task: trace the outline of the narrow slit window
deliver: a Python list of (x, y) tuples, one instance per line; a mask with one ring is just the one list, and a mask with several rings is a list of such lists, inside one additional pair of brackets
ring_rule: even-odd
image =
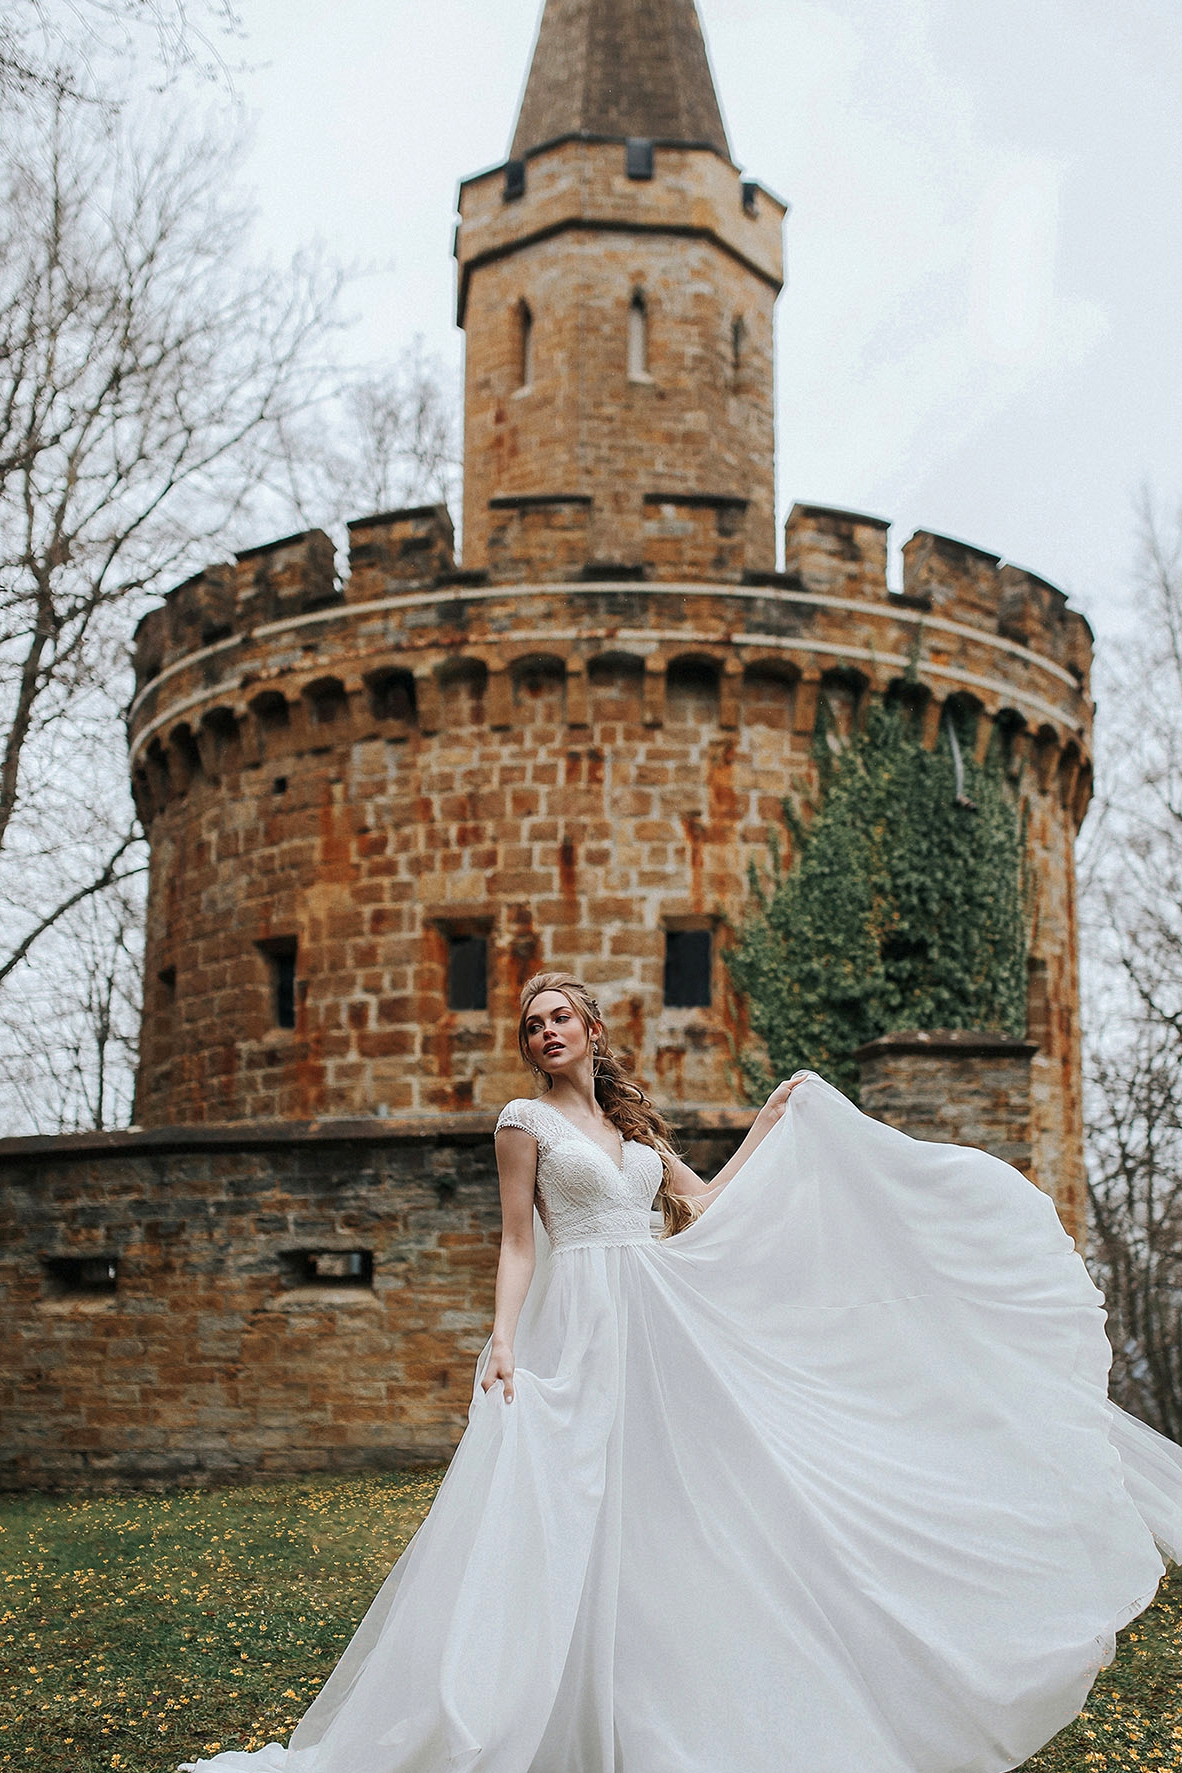
[(712, 931), (704, 929), (670, 930), (666, 932), (664, 1004), (672, 1008), (708, 1007), (711, 1003)]
[(523, 301), (519, 304), (518, 317), (519, 336), (518, 341), (519, 353), (518, 374), (520, 387), (525, 388), (532, 386), (534, 377), (534, 322), (531, 308), (527, 302)]
[(488, 970), (487, 959), (488, 940), (485, 935), (456, 933), (448, 936), (447, 979), (447, 998), (449, 1010), (486, 1010), (488, 1005), (487, 974)]
[(296, 1022), (295, 987), (296, 955), (294, 947), (289, 951), (280, 952), (275, 958), (275, 1009), (277, 1026), (287, 1029), (294, 1029)]
[(648, 377), (649, 356), (648, 315), (645, 299), (641, 291), (636, 291), (631, 300), (628, 316), (627, 349), (628, 373), (629, 379), (642, 380)]
[(745, 364), (745, 356), (747, 333), (746, 324), (742, 316), (736, 316), (732, 323), (731, 334), (731, 361), (732, 379), (737, 384), (741, 378)]
[(296, 1025), (296, 974), (298, 943), (295, 937), (269, 939), (259, 945), (269, 968), (273, 1021), (275, 1026), (284, 1029), (294, 1029)]

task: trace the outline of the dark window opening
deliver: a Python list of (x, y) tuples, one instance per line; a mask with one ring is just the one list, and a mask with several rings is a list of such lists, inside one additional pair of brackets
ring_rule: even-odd
[(288, 778), (285, 776), (279, 776), (273, 779), (272, 790), (275, 795), (281, 795), (287, 792), (288, 784)]
[(319, 1286), (367, 1288), (372, 1286), (374, 1269), (373, 1254), (368, 1250), (300, 1250), (282, 1253), (280, 1259), (284, 1279), (289, 1286)]
[(753, 217), (759, 214), (759, 185), (753, 181), (742, 181), (741, 188), (742, 207), (746, 214)]
[(512, 159), (505, 164), (504, 175), (503, 196), (505, 200), (515, 200), (524, 196), (526, 188), (526, 164), (524, 160)]
[(107, 1255), (89, 1256), (48, 1257), (42, 1260), (50, 1295), (58, 1297), (110, 1295), (116, 1293), (118, 1280), (118, 1258)]
[(162, 1007), (168, 1008), (174, 1005), (176, 1000), (176, 988), (177, 974), (175, 966), (169, 966), (159, 970), (157, 977), (160, 988), (160, 1000)]
[(271, 938), (258, 944), (269, 965), (271, 977), (272, 1010), (275, 1026), (284, 1029), (294, 1029), (296, 1025), (296, 968), (298, 945), (296, 937)]
[(202, 725), (212, 742), (216, 764), (220, 767), (225, 760), (236, 753), (240, 747), (239, 722), (231, 710), (223, 708), (214, 708), (203, 718)]
[(635, 180), (651, 180), (654, 175), (654, 142), (647, 138), (626, 138), (626, 177)]
[(534, 323), (531, 309), (524, 300), (519, 304), (518, 315), (518, 386), (522, 388), (531, 387), (534, 379)]
[(666, 1006), (679, 1008), (708, 1007), (711, 1003), (712, 931), (699, 930), (670, 930), (666, 932), (664, 1002)]
[(487, 960), (488, 938), (483, 934), (448, 934), (448, 951), (447, 1001), (449, 1010), (486, 1010), (488, 1006), (487, 977)]

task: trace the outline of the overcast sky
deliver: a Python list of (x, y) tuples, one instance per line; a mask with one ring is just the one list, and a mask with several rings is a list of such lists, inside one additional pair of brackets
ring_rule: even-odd
[[(851, 507), (892, 518), (896, 548), (917, 526), (960, 536), (1058, 582), (1104, 631), (1118, 627), (1135, 554), (1135, 498), (1147, 482), (1167, 508), (1182, 500), (1182, 329), (1179, 325), (1182, 31), (1177, 0), (698, 0), (737, 162), (793, 205), (787, 228), (788, 282), (778, 319), (779, 484), (783, 510), (795, 499)], [(454, 327), (451, 245), (457, 180), (505, 157), (538, 18), (538, 0), (243, 0), (251, 68), (237, 82), (256, 131), (249, 167), (266, 248), (284, 255), (315, 235), (339, 258), (374, 268), (352, 291), (358, 356), (392, 359), (415, 335), (458, 369), (463, 340)]]

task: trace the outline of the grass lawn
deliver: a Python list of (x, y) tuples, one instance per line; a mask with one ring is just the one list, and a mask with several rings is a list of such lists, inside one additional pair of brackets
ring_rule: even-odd
[[(440, 1474), (413, 1474), (162, 1495), (86, 1498), (9, 1497), (0, 1501), (0, 1767), (24, 1766), (36, 1773), (170, 1773), (180, 1759), (285, 1738), (330, 1669), (367, 1603), (430, 1504)], [(1117, 1662), (1103, 1674), (1081, 1719), (1028, 1764), (1028, 1773), (1076, 1773), (1165, 1767), (1182, 1771), (1182, 1572), (1175, 1572), (1152, 1609), (1123, 1634)]]

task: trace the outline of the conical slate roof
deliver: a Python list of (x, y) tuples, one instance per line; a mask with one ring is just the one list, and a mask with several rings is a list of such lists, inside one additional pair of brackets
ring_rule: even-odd
[(510, 156), (519, 160), (544, 144), (573, 135), (648, 138), (669, 143), (712, 147), (729, 158), (729, 147), (694, 0), (547, 0)]

